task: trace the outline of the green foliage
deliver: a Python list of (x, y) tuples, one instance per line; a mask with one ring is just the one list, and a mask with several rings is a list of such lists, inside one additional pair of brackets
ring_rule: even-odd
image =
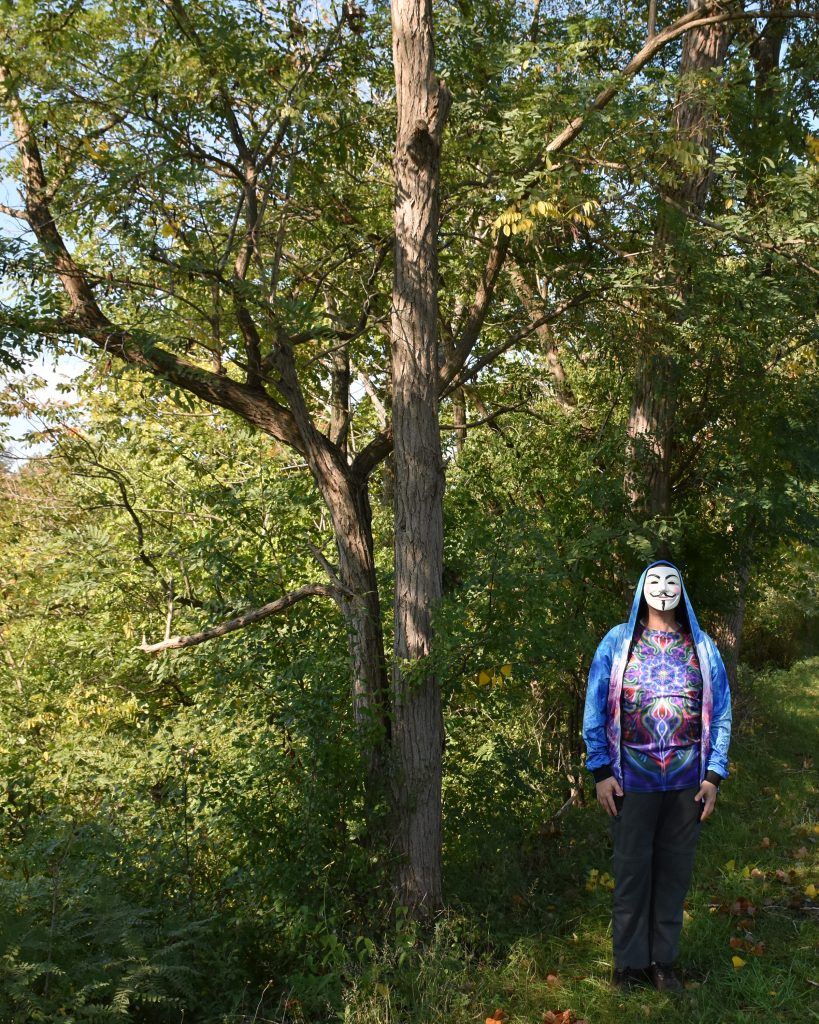
[(6, 479), (2, 540), (9, 570), (4, 580), (3, 644), (6, 662), (0, 756), (6, 873), (2, 881), (3, 1019), (13, 1019), (176, 1019), (181, 1012), (214, 1022), (258, 999), (268, 977), (278, 978), (272, 998), (293, 987), (306, 1008), (337, 1000), (356, 936), (368, 933), (365, 893), (375, 865), (358, 842), (363, 830), (359, 757), (350, 720), (346, 645), (335, 611), (301, 604), (287, 619), (274, 619), (215, 644), (150, 660), (135, 648), (141, 637), (161, 638), (168, 610), (168, 580), (176, 580), (173, 630), (188, 631), (269, 599), (314, 572), (305, 536), (314, 536), (315, 500), (305, 486), (305, 469), (275, 472), (288, 459), (233, 425), (178, 415), (171, 396), (153, 395), (151, 420), (140, 420), (141, 391), (125, 382), (87, 399), (89, 418), (81, 430), (54, 427), (51, 459)]

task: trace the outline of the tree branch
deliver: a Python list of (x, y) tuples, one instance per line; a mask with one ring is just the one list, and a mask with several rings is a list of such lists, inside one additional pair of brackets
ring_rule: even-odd
[[(554, 381), (555, 400), (565, 409), (574, 408), (577, 403), (570, 384), (568, 383), (558, 349), (548, 324), (540, 323), (539, 313), (543, 316), (533, 290), (529, 285), (516, 261), (512, 258), (509, 274), (519, 298), (530, 320), (530, 324), (543, 344), (550, 372)], [(546, 295), (541, 295), (542, 300)]]
[(452, 382), (446, 393), (472, 379), (484, 368), (513, 346), (542, 327), (555, 322), (568, 310), (584, 302), (591, 294), (589, 290), (584, 290), (562, 303), (549, 313), (537, 318), (532, 318), (529, 326), (509, 336), (506, 341), (488, 351), (472, 364), (460, 371)]
[(531, 408), (528, 403), (501, 406), (478, 419), (473, 421), (456, 424), (439, 424), (439, 430), (443, 431), (464, 430), (473, 428), (488, 424), (493, 424), (502, 415), (512, 412), (518, 412)]
[(283, 611), (303, 599), (316, 596), (328, 597), (337, 600), (341, 595), (339, 588), (325, 584), (314, 583), (305, 585), (261, 607), (202, 631), (184, 636), (175, 636), (154, 644), (142, 643), (136, 648), (146, 653), (156, 653), (167, 650), (188, 648), (238, 630)]
[[(736, 9), (725, 11), (718, 10), (718, 2), (710, 6), (716, 13), (704, 16), (701, 9), (688, 12), (661, 32), (652, 36), (609, 85), (602, 89), (584, 112), (571, 120), (569, 124), (549, 141), (535, 162), (535, 167), (544, 164), (548, 157), (561, 151), (581, 133), (592, 114), (604, 108), (633, 77), (665, 46), (691, 29), (732, 20), (761, 18), (801, 18), (819, 20), (819, 12), (786, 10), (776, 11), (744, 11)], [(474, 299), (451, 360), (447, 360), (441, 372), (441, 391), (445, 389), (468, 357), (478, 338), (492, 299), (494, 287), (508, 251), (509, 238), (500, 231), (490, 249), (484, 270), (478, 282)]]
[(28, 214), (23, 210), (21, 210), (7, 206), (6, 204), (0, 203), (0, 214), (1, 214), (28, 222), (29, 220)]
[[(546, 155), (558, 152), (578, 136), (593, 113), (604, 108), (617, 94), (625, 83), (632, 78), (666, 45), (692, 29), (737, 20), (751, 20), (759, 18), (802, 18), (819, 21), (819, 11), (768, 11), (744, 11), (740, 9), (719, 10), (719, 3), (715, 2), (704, 8), (688, 12), (659, 33), (653, 35), (621, 71), (616, 80), (601, 90), (583, 114), (577, 116), (545, 146), (540, 160), (545, 160)], [(715, 13), (703, 16), (703, 9), (712, 9)]]
[(439, 393), (443, 393), (465, 362), (477, 341), (494, 294), (494, 289), (508, 251), (509, 237), (500, 231), (492, 243), (485, 267), (477, 285), (474, 298), (451, 354), (446, 360), (439, 374)]
[(61, 283), (69, 301), (69, 313), (60, 320), (27, 322), (29, 329), (47, 336), (73, 335), (86, 338), (102, 350), (140, 367), (215, 405), (228, 409), (275, 438), (301, 452), (302, 441), (291, 412), (260, 390), (207, 370), (177, 356), (161, 346), (164, 340), (146, 330), (130, 330), (112, 323), (102, 311), (87, 277), (69, 252), (51, 213), (41, 155), (31, 126), (11, 81), (12, 76), (7, 66), (0, 64), (0, 90), (8, 110), (22, 165), (25, 209), (38, 243)]

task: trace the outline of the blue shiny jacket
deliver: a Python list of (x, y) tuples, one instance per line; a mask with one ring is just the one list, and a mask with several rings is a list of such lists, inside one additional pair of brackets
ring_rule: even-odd
[[(608, 765), (622, 787), (620, 705), (623, 676), (627, 666), (646, 576), (649, 569), (657, 565), (672, 565), (665, 561), (657, 561), (648, 566), (641, 575), (635, 594), (628, 622), (617, 625), (607, 633), (599, 645), (590, 668), (583, 724), (583, 737), (587, 750), (586, 766), (590, 771)], [(678, 606), (678, 617), (683, 625), (689, 627), (695, 646), (703, 679), (700, 781), (704, 779), (706, 771), (712, 770), (724, 778), (728, 777), (728, 750), (732, 720), (729, 683), (723, 661), (713, 640), (700, 628), (682, 581), (682, 600)]]

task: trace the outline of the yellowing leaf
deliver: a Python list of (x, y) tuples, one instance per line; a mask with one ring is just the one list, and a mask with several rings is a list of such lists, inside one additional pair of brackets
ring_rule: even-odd
[(479, 685), (488, 685), (491, 681), (492, 677), (491, 677), (490, 673), (485, 670), (481, 670), (478, 675), (478, 681)]
[(501, 667), (500, 672), (502, 676), (507, 677), (511, 676), (512, 672), (512, 668), (511, 664), (506, 664)]
[(817, 893), (816, 886), (811, 882), (804, 890), (805, 895), (812, 899), (816, 897)]
[(725, 863), (724, 867), (726, 871), (733, 872), (736, 870), (736, 866), (735, 859), (731, 858), (728, 862)]
[(735, 955), (732, 958), (732, 964), (735, 969), (740, 969), (745, 966), (746, 963), (747, 962), (740, 957)]

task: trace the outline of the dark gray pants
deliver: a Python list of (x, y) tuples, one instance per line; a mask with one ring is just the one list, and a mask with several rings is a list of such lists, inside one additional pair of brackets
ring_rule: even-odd
[(614, 849), (613, 947), (616, 967), (645, 968), (652, 962), (671, 963), (676, 959), (683, 920), (683, 902), (690, 884), (700, 829), (699, 817), (701, 806), (694, 798), (698, 788), (652, 793), (627, 793), (616, 801), (621, 814), (610, 823)]

